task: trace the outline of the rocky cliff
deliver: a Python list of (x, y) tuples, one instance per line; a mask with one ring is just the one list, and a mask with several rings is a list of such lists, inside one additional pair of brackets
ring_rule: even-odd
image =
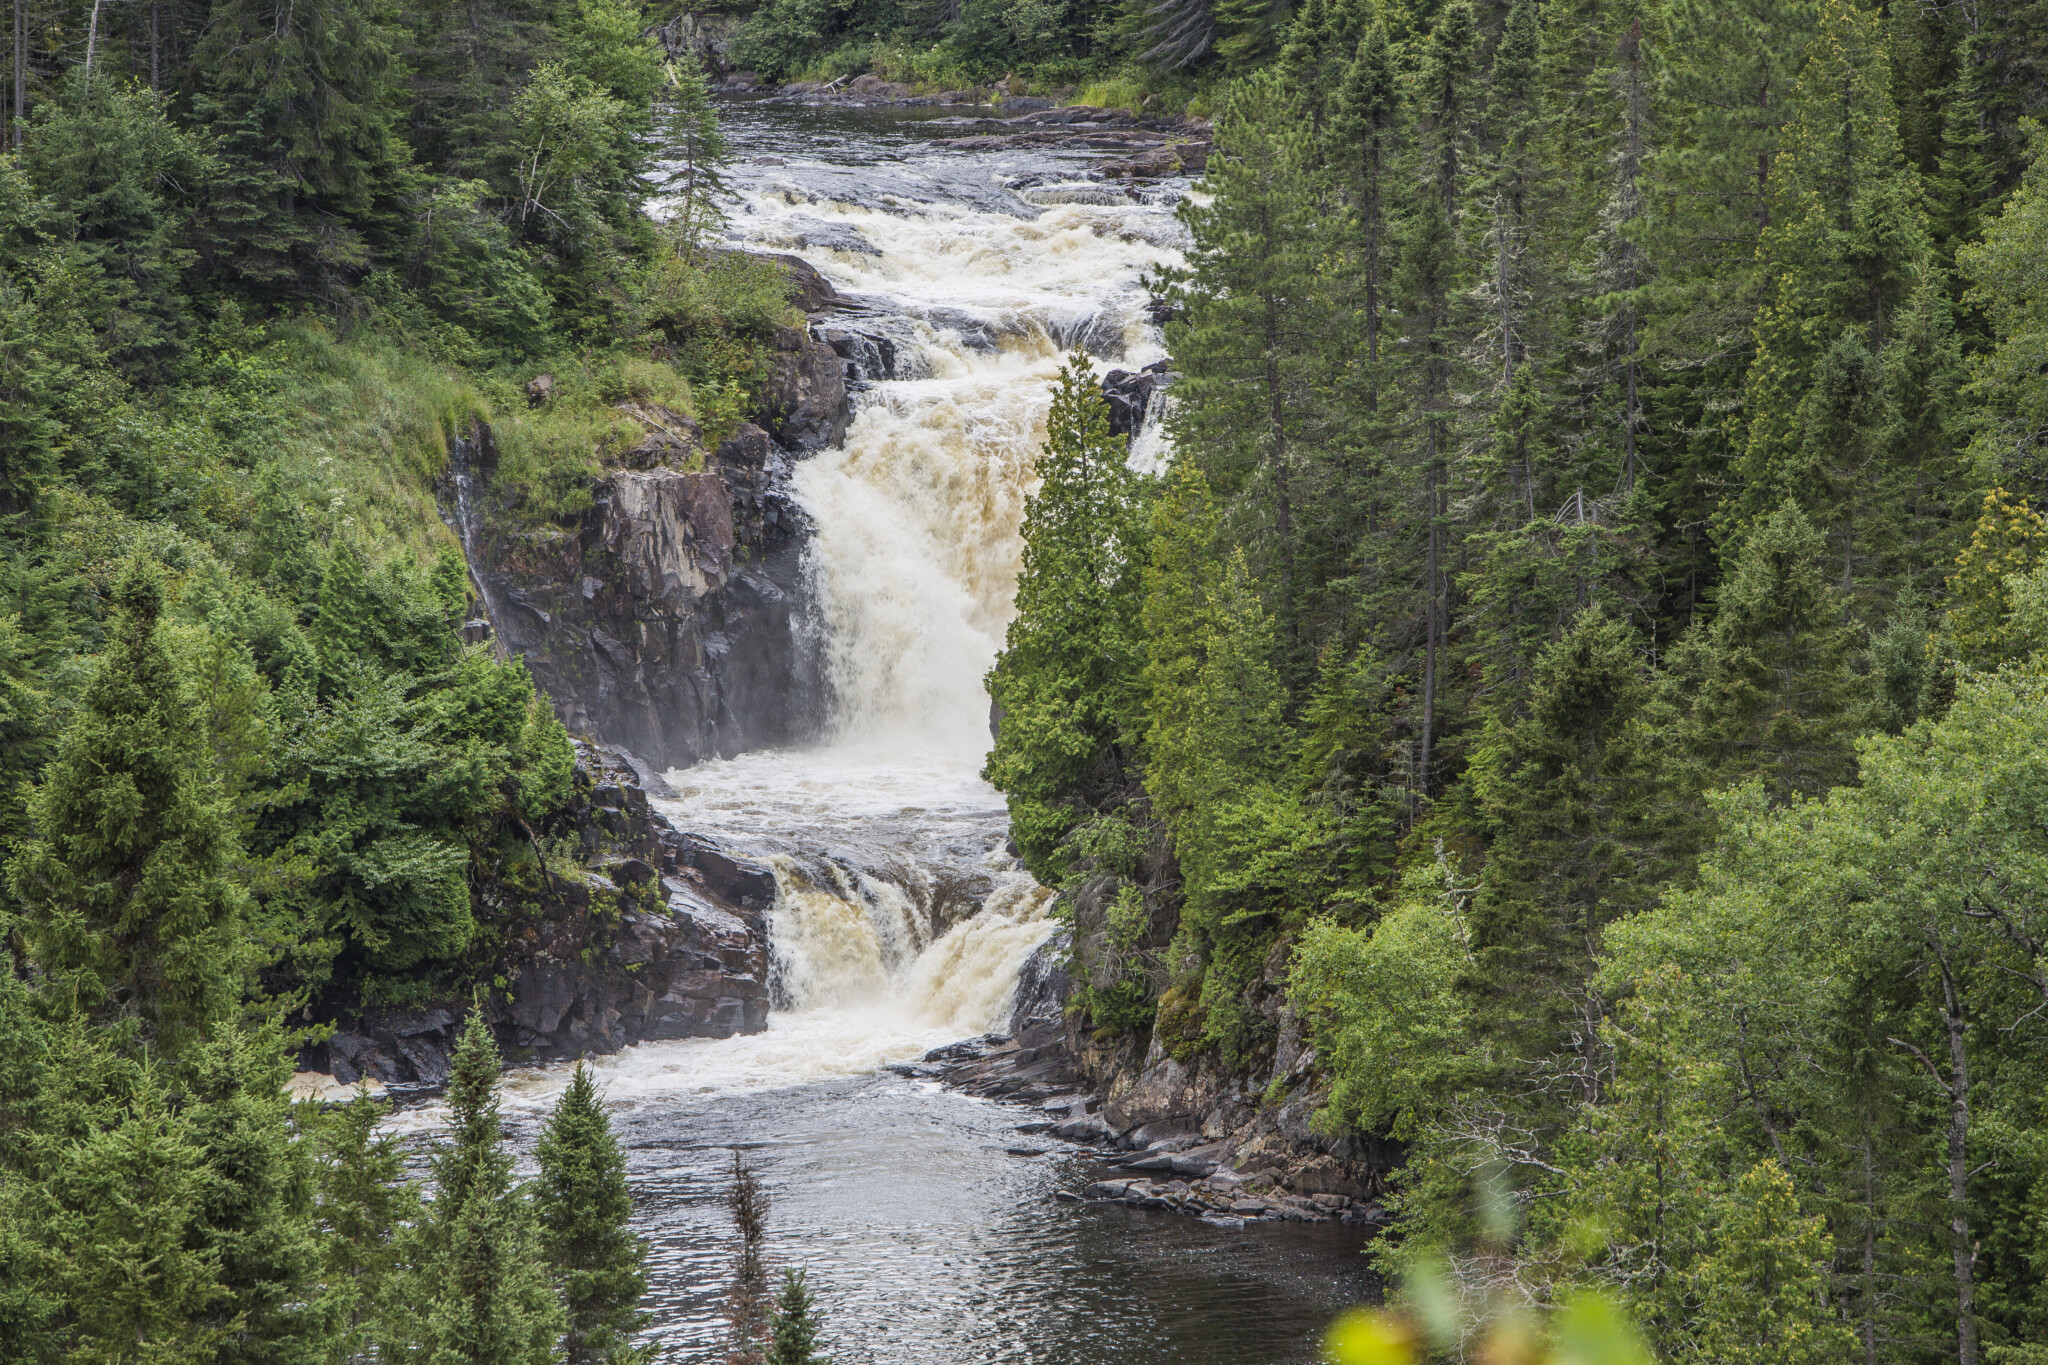
[[(593, 487), (588, 509), (567, 521), (531, 524), (502, 513), (493, 485), (495, 454), (488, 427), (456, 445), (444, 494), (444, 512), (461, 536), (486, 617), (474, 633), (492, 635), (504, 652), (521, 656), (572, 732), (624, 747), (660, 770), (806, 738), (829, 702), (804, 608), (803, 556), (808, 522), (787, 491), (792, 460), (843, 440), (848, 414), (844, 362), (809, 326), (777, 328), (757, 414), (710, 450), (692, 418), (657, 405), (621, 404), (619, 410), (642, 427), (642, 437), (612, 461)], [(838, 304), (829, 286), (801, 264), (787, 264), (798, 303), (823, 317)]]
[[(493, 985), (480, 1001), (508, 1060), (535, 1061), (611, 1053), (637, 1041), (756, 1033), (765, 1027), (769, 1003), (769, 955), (765, 917), (774, 897), (774, 873), (764, 865), (729, 854), (708, 840), (676, 830), (655, 810), (627, 757), (587, 742), (579, 746), (575, 797), (559, 824), (575, 836), (576, 858), (554, 857), (532, 877), (489, 876), (477, 887), (477, 909), (494, 955), (473, 965), (475, 976)], [(387, 1085), (444, 1083), (465, 1000), (455, 999), (408, 1009), (366, 1008), (343, 1011), (333, 1037), (304, 1054), (301, 1069), (327, 1073), (344, 1085), (366, 1076)]]

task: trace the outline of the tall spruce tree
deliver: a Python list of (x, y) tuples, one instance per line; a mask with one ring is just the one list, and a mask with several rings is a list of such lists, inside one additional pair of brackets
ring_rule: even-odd
[(1049, 885), (1060, 878), (1059, 843), (1100, 804), (1116, 802), (1140, 722), (1143, 649), (1139, 617), (1149, 530), (1142, 479), (1127, 467), (1126, 441), (1110, 433), (1108, 407), (1084, 357), (1075, 355), (1060, 372), (1047, 421), (1047, 440), (1033, 467), (1041, 485), (1025, 505), (1023, 567), (1006, 643), (985, 683), (1001, 719), (983, 774), (1006, 794), (1014, 834), (1027, 866)]
[(1328, 243), (1315, 180), (1311, 134), (1295, 94), (1269, 69), (1235, 84), (1219, 119), (1218, 151), (1203, 182), (1214, 198), (1206, 207), (1187, 200), (1180, 211), (1195, 240), (1182, 284), (1188, 319), (1168, 327), (1168, 339), (1185, 378), (1175, 386), (1172, 429), (1179, 446), (1196, 458), (1273, 588), (1282, 632), (1294, 639), (1305, 604), (1298, 591), (1297, 562), (1302, 555), (1297, 510), (1327, 426), (1328, 293), (1318, 267)]
[(436, 1194), (400, 1308), (387, 1321), (386, 1334), (432, 1365), (545, 1365), (557, 1359), (565, 1324), (563, 1309), (550, 1284), (530, 1192), (512, 1183), (513, 1156), (504, 1149), (498, 1106), (499, 1056), (480, 1009), (471, 1009), (455, 1053), (447, 1101), (453, 1125), (452, 1142), (434, 1158)]
[(631, 1199), (622, 1156), (588, 1068), (579, 1062), (536, 1147), (540, 1175), (534, 1192), (543, 1249), (555, 1278), (568, 1322), (562, 1350), (568, 1365), (632, 1365), (648, 1355), (632, 1346), (631, 1336), (649, 1320), (637, 1307), (646, 1290), (645, 1242), (630, 1231)]
[(1878, 529), (1912, 471), (1895, 466), (1883, 436), (1890, 423), (1877, 363), (1930, 259), (1917, 175), (1903, 161), (1878, 16), (1842, 0), (1822, 0), (1818, 29), (1794, 93), (1794, 115), (1772, 164), (1765, 199), (1770, 220), (1757, 241), (1763, 287), (1755, 326), (1756, 352), (1745, 389), (1746, 438), (1734, 471), (1742, 490), (1727, 513), (1738, 525), (1765, 515), (1789, 498), (1797, 501), (1828, 538), (1845, 592), (1854, 594), (1861, 580), (1890, 566), (1866, 542), (1887, 539)]
[(1647, 900), (1645, 819), (1650, 796), (1637, 720), (1649, 691), (1640, 641), (1628, 626), (1596, 607), (1584, 611), (1536, 663), (1525, 716), (1490, 735), (1473, 762), (1476, 793), (1493, 835), (1472, 917), (1473, 969), (1462, 984), (1472, 997), (1475, 1028), (1496, 1043), (1504, 1063), (1520, 1065), (1564, 1049), (1574, 1025), (1588, 1044), (1600, 1010), (1587, 996), (1606, 924), (1641, 907)]
[(138, 555), (123, 567), (114, 594), (117, 615), (111, 645), (96, 663), (78, 712), (29, 808), (38, 836), (19, 845), (7, 869), (28, 947), (58, 999), (91, 1019), (134, 1018), (159, 1050), (174, 1054), (237, 1005), (254, 964), (245, 927), (246, 895), (233, 876), (238, 851), (233, 812), (207, 769), (207, 753), (183, 682), (158, 636), (166, 591), (156, 563)]
[(1652, 717), (1674, 751), (1665, 775), (1680, 795), (1759, 778), (1775, 801), (1818, 795), (1855, 775), (1854, 739), (1872, 715), (1866, 682), (1855, 670), (1861, 631), (1845, 619), (1845, 599), (1827, 577), (1826, 540), (1796, 505), (1786, 504), (1750, 532), (1732, 565), (1712, 624), (1695, 630), (1674, 652)]
[(380, 1313), (399, 1310), (384, 1299), (402, 1273), (403, 1227), (419, 1214), (417, 1190), (403, 1181), (403, 1156), (395, 1136), (377, 1131), (390, 1108), (367, 1094), (361, 1094), (323, 1116), (315, 1134), (319, 1147), (318, 1205), (321, 1230), (321, 1278), (331, 1334), (327, 1365), (340, 1365), (363, 1358), (379, 1334)]

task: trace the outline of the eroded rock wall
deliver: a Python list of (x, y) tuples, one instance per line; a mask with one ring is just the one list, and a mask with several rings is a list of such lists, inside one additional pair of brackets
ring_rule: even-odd
[[(671, 826), (653, 807), (628, 756), (587, 742), (579, 746), (575, 799), (561, 820), (575, 833), (579, 856), (565, 861), (558, 852), (542, 874), (516, 882), (494, 875), (475, 889), (479, 919), (498, 946), (493, 960), (475, 973), (493, 985), (480, 1002), (508, 1061), (535, 1061), (607, 1054), (646, 1039), (719, 1038), (765, 1029), (769, 1004), (768, 912), (774, 896), (773, 870)], [(448, 1079), (451, 1052), (468, 1002), (453, 999), (413, 1009), (345, 1008), (329, 1041), (307, 1050), (301, 1068), (328, 1073), (344, 1085), (366, 1076), (388, 1085), (439, 1085)]]

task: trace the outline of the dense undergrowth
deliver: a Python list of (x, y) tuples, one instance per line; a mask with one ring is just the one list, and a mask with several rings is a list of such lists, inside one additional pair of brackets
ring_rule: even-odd
[(619, 1159), (588, 1086), (563, 1111), (537, 1187), (515, 1186), (495, 1125), (496, 1054), (474, 1013), (453, 1089), (460, 1132), (423, 1204), (367, 1104), (344, 1118), (293, 1106), (282, 1088), (299, 1045), (338, 1009), (481, 1001), (508, 926), (480, 907), (536, 893), (575, 861), (560, 822), (572, 785), (572, 744), (522, 664), (463, 641), (472, 582), (441, 508), (453, 447), (491, 433), (497, 513), (537, 521), (574, 516), (608, 455), (645, 432), (615, 405), (660, 404), (697, 421), (712, 440), (753, 407), (767, 338), (793, 317), (779, 267), (711, 249), (722, 145), (700, 71), (666, 66), (637, 9), (609, 0), (393, 12), (335, 0), (280, 6), (224, 2), (110, 15), (98, 4), (17, 6), (22, 63), (0, 157), (0, 1071), (0, 1357), (9, 1361), (632, 1360), (642, 1281)]

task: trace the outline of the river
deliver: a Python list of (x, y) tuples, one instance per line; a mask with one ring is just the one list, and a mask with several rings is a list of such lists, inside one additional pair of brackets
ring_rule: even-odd
[[(734, 1148), (748, 1151), (771, 1196), (770, 1255), (808, 1268), (838, 1364), (1265, 1365), (1312, 1361), (1323, 1325), (1368, 1292), (1357, 1232), (1332, 1225), (1213, 1226), (1182, 1215), (1055, 1201), (1102, 1173), (1096, 1159), (1060, 1150), (1022, 1158), (1015, 1126), (1040, 1116), (878, 1070), (1005, 1021), (1019, 965), (1051, 930), (1047, 894), (1008, 856), (1002, 798), (977, 776), (989, 739), (983, 677), (1001, 644), (1021, 558), (1018, 530), (1056, 369), (1075, 345), (1130, 370), (1164, 355), (1139, 277), (1181, 259), (1172, 183), (1134, 201), (1087, 182), (1090, 153), (943, 150), (931, 144), (961, 110), (808, 108), (734, 101), (723, 108), (733, 151), (731, 236), (740, 246), (801, 254), (863, 307), (845, 323), (889, 342), (894, 364), (871, 366), (845, 443), (797, 465), (795, 491), (816, 526), (808, 571), (837, 706), (832, 731), (815, 750), (748, 754), (667, 775), (679, 797), (657, 803), (673, 822), (775, 862), (780, 891), (769, 920), (781, 994), (766, 1033), (727, 1040), (646, 1044), (596, 1064), (629, 1159), (639, 1230), (652, 1242), (652, 1337), (666, 1362), (717, 1361), (730, 1229), (721, 1201)], [(511, 1076), (505, 1104), (513, 1136), (527, 1148), (563, 1077), (548, 1067)], [(1133, 461), (1157, 464), (1158, 432), (1146, 431)]]

